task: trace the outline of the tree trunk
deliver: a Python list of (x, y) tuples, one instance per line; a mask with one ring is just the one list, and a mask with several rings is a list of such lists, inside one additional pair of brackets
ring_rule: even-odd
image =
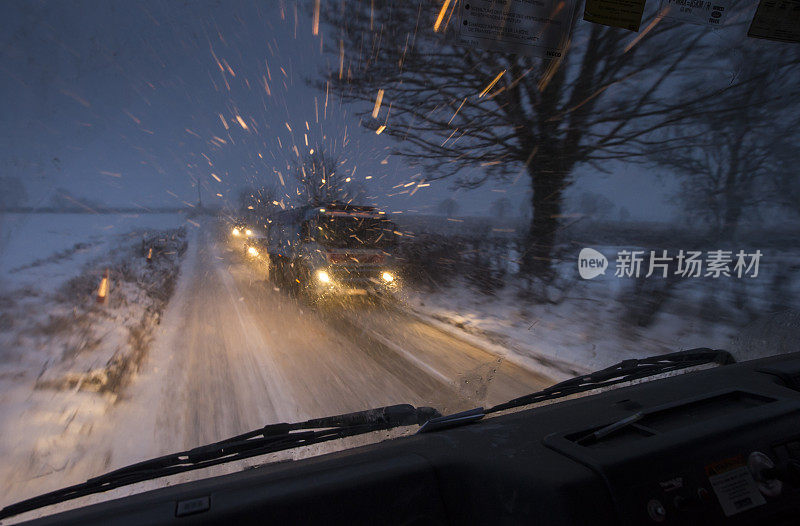
[(734, 239), (738, 225), (742, 209), (741, 199), (735, 195), (727, 196), (724, 217), (719, 234), (721, 239), (730, 241)]
[[(720, 237), (725, 240), (732, 240), (736, 231), (742, 210), (742, 200), (741, 196), (743, 180), (747, 174), (740, 173), (742, 169), (740, 153), (743, 143), (743, 132), (740, 132), (733, 140), (730, 148), (731, 156), (724, 185), (724, 207), (722, 224), (719, 233)], [(743, 125), (741, 129), (746, 129)]]
[(535, 173), (535, 167), (528, 171), (532, 179), (533, 194), (532, 199), (533, 214), (526, 238), (525, 249), (522, 259), (522, 272), (526, 275), (548, 281), (553, 278), (552, 257), (562, 206), (562, 199), (566, 177), (563, 172), (559, 173)]

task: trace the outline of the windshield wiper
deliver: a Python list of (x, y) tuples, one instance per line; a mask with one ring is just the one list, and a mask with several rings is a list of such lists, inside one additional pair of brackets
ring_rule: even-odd
[(728, 351), (705, 348), (698, 348), (639, 359), (624, 360), (616, 364), (601, 370), (569, 379), (553, 385), (540, 391), (519, 397), (485, 410), (487, 414), (566, 396), (612, 385), (685, 368), (712, 363), (723, 365), (735, 363), (735, 360)]
[[(624, 360), (607, 368), (566, 380), (539, 391), (520, 397), (487, 409), (480, 407), (467, 411), (431, 419), (420, 427), (419, 434), (479, 421), (487, 414), (558, 398), (599, 388), (672, 371), (710, 363), (726, 364), (735, 363), (734, 358), (727, 351), (704, 348), (693, 349), (639, 359)], [(616, 424), (600, 432), (615, 432)], [(626, 426), (629, 422), (625, 421), (617, 424)]]
[(130, 465), (90, 479), (85, 482), (19, 502), (0, 509), (0, 520), (39, 508), (143, 481), (289, 449), (403, 426), (422, 425), (429, 420), (442, 415), (431, 407), (416, 407), (406, 404), (401, 404), (293, 423), (277, 423), (214, 443)]

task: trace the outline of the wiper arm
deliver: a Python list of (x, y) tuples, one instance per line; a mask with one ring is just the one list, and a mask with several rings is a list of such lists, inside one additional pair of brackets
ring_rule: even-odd
[(401, 404), (294, 423), (277, 423), (211, 444), (133, 464), (90, 479), (85, 482), (16, 503), (0, 509), (0, 520), (46, 506), (132, 484), (143, 481), (289, 449), (357, 435), (409, 425), (422, 425), (429, 420), (442, 415), (431, 407), (416, 407), (406, 404)]
[(638, 359), (625, 360), (604, 369), (588, 374), (575, 377), (553, 385), (540, 391), (517, 398), (490, 408), (484, 412), (487, 414), (562, 397), (603, 387), (685, 368), (712, 363), (717, 363), (721, 365), (735, 363), (734, 357), (726, 351), (703, 348), (682, 351)]

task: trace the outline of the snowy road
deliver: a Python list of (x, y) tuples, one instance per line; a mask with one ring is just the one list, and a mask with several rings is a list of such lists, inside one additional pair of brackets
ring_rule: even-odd
[[(16, 443), (3, 469), (3, 505), (74, 483), (133, 462), (214, 441), (275, 422), (300, 420), (398, 403), (433, 406), (445, 413), (501, 402), (554, 383), (549, 378), (498, 357), (405, 311), (400, 305), (360, 301), (343, 306), (311, 307), (298, 302), (266, 280), (265, 268), (245, 259), (240, 248), (232, 245), (216, 223), (210, 220), (192, 232), (178, 283), (143, 366), (118, 398), (105, 402), (95, 394), (78, 391), (35, 391), (38, 403), (6, 438)], [(162, 485), (163, 480), (88, 498), (85, 503)], [(189, 480), (190, 473), (171, 481)], [(31, 435), (38, 438), (28, 446), (26, 441)]]
[(263, 269), (243, 259), (237, 249), (228, 243), (213, 224), (203, 226), (189, 255), (182, 280), (164, 324), (172, 328), (157, 344), (155, 360), (169, 356), (169, 373), (165, 379), (162, 415), (170, 415), (169, 437), (181, 436), (186, 448), (277, 421), (291, 421), (397, 403), (433, 406), (446, 413), (506, 400), (553, 383), (546, 377), (500, 359), (395, 307), (362, 300), (345, 305), (313, 307), (295, 301), (266, 280)]

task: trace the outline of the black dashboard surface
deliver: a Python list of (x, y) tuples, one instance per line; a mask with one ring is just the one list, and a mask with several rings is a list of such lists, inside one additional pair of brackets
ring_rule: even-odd
[[(800, 353), (687, 373), (490, 418), (460, 427), (416, 435), (299, 461), (266, 465), (241, 472), (155, 490), (38, 519), (34, 524), (246, 524), (346, 523), (397, 524), (800, 524)], [(636, 414), (636, 422), (591, 443), (583, 436)]]

